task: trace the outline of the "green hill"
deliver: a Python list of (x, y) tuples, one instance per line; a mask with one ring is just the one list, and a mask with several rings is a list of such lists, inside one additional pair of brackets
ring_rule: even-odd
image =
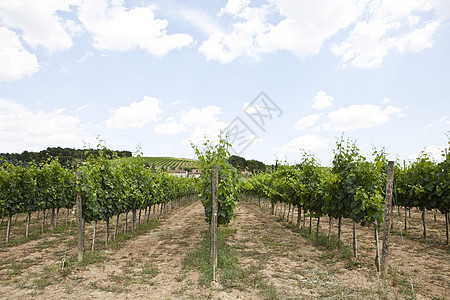
[[(182, 170), (196, 168), (200, 167), (197, 160), (185, 158), (163, 157), (142, 157), (144, 163), (150, 167), (155, 165), (155, 168), (164, 168), (170, 170)], [(135, 159), (134, 157), (129, 157), (125, 158), (120, 158), (120, 160), (125, 161)]]

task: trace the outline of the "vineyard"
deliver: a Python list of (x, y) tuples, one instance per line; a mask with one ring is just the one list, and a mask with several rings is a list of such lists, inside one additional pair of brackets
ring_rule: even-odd
[[(74, 170), (63, 168), (57, 160), (23, 166), (17, 166), (4, 162), (0, 171), (0, 211), (2, 218), (0, 228), (4, 241), (0, 247), (0, 277), (4, 283), (0, 288), (0, 297), (49, 299), (126, 297), (145, 298), (150, 294), (156, 299), (178, 298), (312, 299), (322, 298), (391, 299), (445, 299), (450, 288), (449, 231), (450, 194), (449, 155), (438, 164), (424, 154), (409, 163), (394, 163), (392, 187), (388, 183), (388, 163), (385, 151), (374, 149), (371, 159), (362, 155), (353, 140), (337, 140), (332, 166), (322, 166), (311, 153), (301, 152), (299, 164), (278, 163), (271, 171), (244, 178), (228, 161), (230, 144), (222, 138), (216, 146), (207, 142), (201, 147), (192, 145), (198, 160), (162, 158), (117, 158), (100, 149), (99, 155), (91, 155)], [(383, 266), (382, 253), (383, 227), (391, 234), (391, 254), (385, 277), (380, 272)], [(179, 178), (165, 171), (172, 168), (187, 168), (201, 165), (202, 171), (200, 178)], [(216, 215), (219, 226), (216, 231), (218, 254), (217, 270), (211, 267), (211, 238), (209, 232)], [(392, 210), (386, 211), (386, 196), (390, 188), (392, 192)], [(213, 166), (217, 167), (217, 192), (213, 190)]]
[[(9, 242), (13, 215), (17, 219), (18, 214), (27, 214), (27, 221), (24, 236), (28, 237), (32, 213), (42, 211), (42, 228), (41, 232), (45, 232), (46, 212), (51, 211), (51, 227), (57, 227), (59, 211), (63, 209), (67, 210), (66, 223), (71, 209), (73, 209), (78, 195), (82, 198), (82, 222), (93, 223), (95, 228), (98, 221), (106, 221), (105, 245), (109, 239), (109, 222), (115, 215), (116, 219), (114, 234), (114, 239), (117, 234), (120, 215), (125, 213), (125, 231), (127, 231), (128, 212), (132, 213), (131, 223), (133, 230), (136, 226), (137, 212), (139, 212), (139, 223), (142, 211), (146, 212), (157, 205), (161, 211), (172, 201), (178, 201), (185, 197), (196, 193), (196, 182), (192, 179), (174, 177), (165, 172), (159, 171), (153, 172), (145, 167), (143, 160), (136, 158), (126, 163), (114, 160), (104, 151), (100, 151), (100, 156), (94, 157), (92, 154), (77, 172), (65, 169), (55, 160), (42, 165), (30, 165), (26, 167), (15, 166), (5, 162), (0, 172), (0, 212), (2, 219), (7, 218), (6, 245)], [(92, 244), (95, 245), (95, 230)]]
[[(156, 168), (161, 168), (167, 170), (182, 170), (196, 168), (200, 168), (197, 160), (183, 158), (163, 157), (141, 157), (142, 162), (148, 166), (153, 166)], [(133, 158), (120, 158), (119, 160), (125, 163), (133, 161)]]

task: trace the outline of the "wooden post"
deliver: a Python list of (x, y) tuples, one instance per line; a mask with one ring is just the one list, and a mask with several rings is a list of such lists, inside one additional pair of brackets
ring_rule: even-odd
[(331, 239), (332, 223), (332, 218), (333, 217), (329, 216), (329, 222), (328, 237), (328, 245), (330, 245)]
[(405, 222), (404, 226), (404, 230), (406, 234), (407, 230), (407, 208), (405, 205), (405, 211), (404, 224)]
[(338, 249), (339, 251), (341, 246), (341, 242), (342, 226), (342, 216), (339, 216), (338, 221), (338, 243), (337, 247), (338, 245)]
[(375, 263), (378, 273), (380, 270), (380, 261), (379, 246), (378, 229), (378, 223), (379, 222), (375, 221), (374, 228), (374, 233), (376, 245), (376, 252)]
[(28, 212), (27, 217), (26, 233), (26, 235), (24, 236), (28, 237), (29, 231), (29, 227), (31, 219), (31, 212)]
[(6, 244), (8, 244), (10, 235), (11, 223), (12, 219), (12, 215), (9, 215), (8, 218), (8, 222), (6, 234)]
[(446, 244), (449, 245), (449, 217), (450, 213), (446, 212), (445, 214), (446, 226)]
[(120, 212), (116, 217), (116, 221), (114, 235), (114, 239), (115, 241), (117, 236), (118, 230), (119, 218), (120, 214)]
[(393, 189), (394, 167), (394, 161), (388, 161), (387, 178), (387, 182), (385, 200), (385, 214), (383, 228), (383, 244), (382, 248), (381, 271), (381, 277), (385, 279), (387, 276), (388, 263), (389, 251), (389, 242), (390, 230), (392, 214), (392, 193)]
[(93, 233), (92, 246), (91, 251), (93, 252), (95, 250), (95, 246), (96, 232), (97, 224), (97, 220), (94, 221)]
[(358, 256), (358, 252), (357, 241), (357, 224), (354, 220), (353, 222), (353, 249), (355, 260)]
[(212, 169), (212, 204), (211, 227), (211, 258), (213, 265), (213, 280), (215, 283), (215, 273), (217, 265), (217, 228), (218, 224), (217, 223), (218, 201), (217, 197), (218, 181), (218, 167), (216, 164)]
[(427, 239), (427, 235), (426, 222), (426, 214), (425, 207), (422, 212), (423, 229), (423, 236), (425, 240)]
[[(77, 217), (78, 235), (78, 241), (77, 250), (78, 258), (78, 262), (82, 262), (83, 258), (84, 242), (84, 220), (82, 214), (82, 203), (81, 192), (77, 192), (76, 197), (76, 213)], [(81, 171), (77, 171), (76, 173), (77, 181), (78, 185), (81, 178)]]
[(316, 233), (316, 240), (317, 242), (319, 238), (320, 224), (320, 214), (317, 218), (317, 222)]

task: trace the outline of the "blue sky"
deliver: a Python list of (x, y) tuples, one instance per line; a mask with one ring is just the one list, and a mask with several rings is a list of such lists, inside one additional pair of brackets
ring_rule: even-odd
[[(323, 164), (329, 164), (336, 139), (342, 134), (356, 140), (362, 152), (369, 156), (372, 146), (385, 147), (391, 158), (409, 159), (425, 148), (436, 156), (447, 142), (446, 132), (450, 131), (450, 2), (446, 0), (323, 0), (313, 1), (263, 0), (158, 1), (90, 0), (0, 0), (0, 152), (36, 151), (55, 146), (81, 148), (87, 144), (95, 147), (97, 134), (113, 149), (134, 151), (139, 144), (145, 156), (195, 157), (188, 141), (201, 145), (205, 135), (213, 139), (225, 127), (231, 132), (234, 154), (272, 164), (276, 157), (293, 162), (299, 159), (300, 149), (312, 151)], [(238, 131), (247, 136), (233, 135), (231, 129)], [(267, 98), (258, 98), (262, 91)], [(258, 127), (258, 120), (265, 123)]]

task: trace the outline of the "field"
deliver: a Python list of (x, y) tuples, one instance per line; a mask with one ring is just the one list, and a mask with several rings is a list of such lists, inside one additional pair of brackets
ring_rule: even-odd
[[(193, 159), (182, 158), (164, 157), (142, 157), (143, 161), (150, 166), (154, 165), (157, 168), (162, 168), (170, 170), (182, 170), (186, 169), (199, 168), (198, 161)], [(126, 162), (135, 158), (120, 158), (120, 160)]]
[[(443, 216), (439, 213), (435, 222), (432, 211), (428, 213), (428, 240), (421, 239), (421, 213), (413, 209), (409, 223), (408, 234), (402, 239), (397, 229), (392, 230), (391, 241), (391, 266), (386, 284), (378, 278), (374, 263), (374, 253), (373, 230), (358, 225), (360, 255), (357, 261), (351, 256), (351, 221), (344, 221), (343, 248), (339, 251), (334, 247), (327, 247), (323, 241), (324, 236), (320, 235), (319, 243), (315, 241), (315, 234), (309, 235), (307, 217), (305, 229), (295, 229), (296, 213), (293, 224), (271, 214), (254, 203), (241, 201), (236, 210), (237, 217), (227, 226), (220, 226), (220, 232), (223, 242), (219, 255), (219, 284), (210, 287), (210, 270), (205, 270), (204, 258), (209, 252), (206, 232), (210, 229), (204, 219), (204, 211), (200, 202), (196, 201), (173, 210), (167, 215), (157, 220), (155, 214), (151, 213), (149, 222), (137, 228), (136, 233), (122, 234), (105, 249), (100, 237), (95, 252), (86, 251), (85, 260), (80, 264), (75, 262), (76, 234), (75, 224), (65, 226), (65, 212), (61, 211), (60, 226), (44, 234), (38, 234), (27, 240), (13, 238), (10, 246), (0, 245), (0, 299), (89, 299), (93, 298), (164, 299), (400, 299), (411, 299), (413, 295), (408, 282), (410, 274), (414, 284), (415, 299), (447, 299), (450, 288), (450, 248), (444, 245), (445, 236)], [(24, 216), (20, 215), (13, 229), (13, 235), (22, 229)], [(89, 250), (92, 230), (92, 224), (87, 229), (85, 245)], [(104, 237), (104, 223), (98, 223), (97, 236)], [(321, 233), (327, 233), (328, 222), (322, 221)], [(61, 260), (67, 256), (66, 268), (61, 270)], [(33, 226), (39, 227), (40, 222), (34, 217)], [(5, 232), (4, 222), (1, 228), (1, 235)]]

